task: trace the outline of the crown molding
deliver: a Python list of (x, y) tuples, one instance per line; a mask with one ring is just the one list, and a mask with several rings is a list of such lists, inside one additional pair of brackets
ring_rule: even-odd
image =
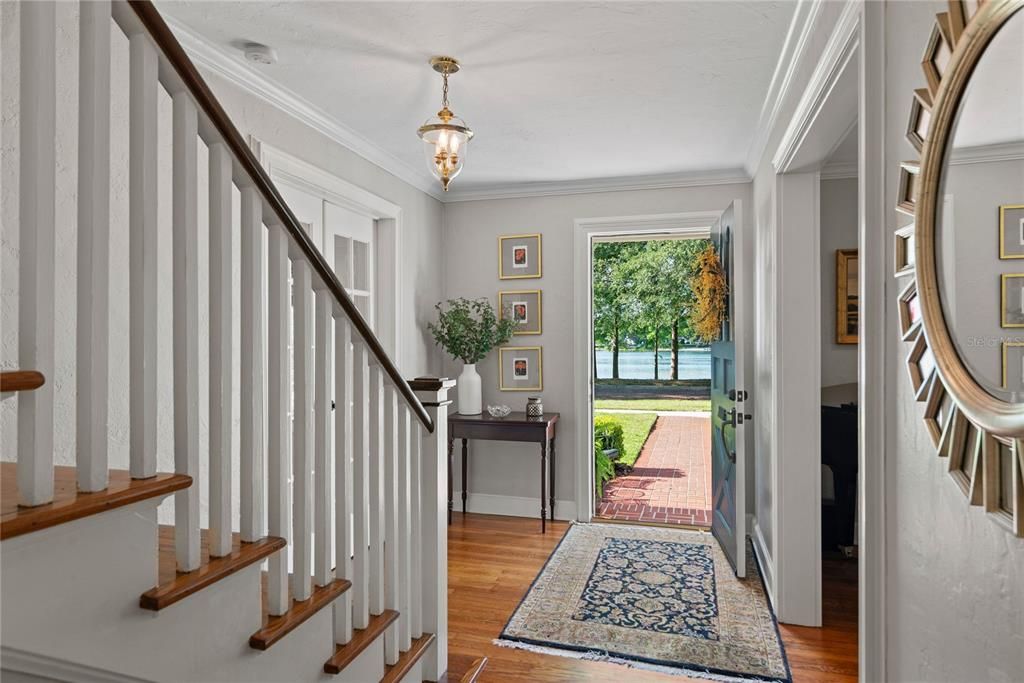
[(477, 188), (456, 188), (448, 192), (444, 203), (505, 199), (539, 197), (607, 192), (680, 188), (749, 183), (752, 179), (742, 168), (695, 172), (563, 181), (518, 183), (503, 185), (487, 185)]
[(949, 162), (952, 165), (959, 165), (979, 163), (989, 163), (1020, 160), (1024, 159), (1024, 142), (1010, 142), (959, 148), (952, 150)]
[(858, 162), (854, 161), (852, 162), (840, 162), (827, 164), (820, 170), (820, 179), (825, 180), (858, 178)]
[(186, 25), (170, 17), (164, 18), (189, 56), (195, 63), (269, 103), (370, 162), (412, 186), (439, 200), (443, 199), (443, 193), (433, 178), (413, 167), (347, 126), (340, 121), (292, 91), (264, 76), (217, 44), (197, 34)]
[(765, 152), (771, 133), (775, 126), (783, 103), (786, 99), (792, 84), (796, 68), (804, 58), (807, 50), (809, 39), (816, 27), (817, 19), (825, 0), (800, 0), (796, 7), (760, 113), (754, 136), (747, 154), (744, 169), (749, 176), (754, 176)]

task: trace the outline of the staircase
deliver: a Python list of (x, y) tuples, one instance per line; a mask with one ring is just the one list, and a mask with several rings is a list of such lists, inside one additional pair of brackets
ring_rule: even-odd
[[(58, 78), (60, 60), (75, 59), (57, 16), (70, 5), (43, 1), (4, 6), (5, 34), (18, 36), (18, 56), (17, 319), (5, 301), (3, 327), (17, 327), (17, 367), (0, 375), (3, 410), (17, 412), (17, 438), (4, 434), (0, 523), (2, 586), (0, 665), (5, 680), (202, 681), (447, 681), (447, 567), (445, 458), (449, 380), (404, 378), (151, 3), (102, 0), (77, 3), (78, 79), (72, 119), (77, 161), (77, 291), (70, 294), (57, 286), (57, 176), (68, 153), (61, 127), (71, 97)], [(74, 405), (73, 452), (55, 448), (55, 405)], [(75, 349), (74, 382), (55, 382), (55, 346), (71, 338)], [(111, 196), (119, 183), (127, 185), (127, 227), (112, 220)], [(130, 410), (122, 427), (108, 414), (112, 396), (126, 393)], [(112, 470), (110, 453), (117, 438), (128, 438), (127, 462)], [(127, 271), (127, 303), (111, 297), (111, 276)], [(112, 262), (114, 234), (127, 228), (127, 261)], [(109, 358), (112, 338), (127, 338), (128, 358)], [(170, 244), (171, 287), (161, 284), (160, 264)], [(123, 91), (127, 105), (127, 128), (111, 113)], [(127, 141), (127, 164), (119, 170), (111, 144)], [(111, 362), (124, 365), (125, 386), (111, 382)], [(479, 659), (463, 680), (476, 680), (485, 663)], [(208, 259), (200, 259), (199, 240), (208, 239)]]

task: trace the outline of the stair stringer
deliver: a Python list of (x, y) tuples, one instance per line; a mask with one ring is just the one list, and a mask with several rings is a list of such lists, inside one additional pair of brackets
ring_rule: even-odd
[(383, 673), (383, 639), (379, 638), (337, 677), (323, 674), (323, 662), (333, 653), (332, 608), (321, 610), (269, 650), (261, 652), (248, 647), (248, 637), (262, 625), (260, 564), (252, 565), (157, 613), (139, 608), (139, 596), (155, 584), (157, 573), (157, 499), (153, 499), (4, 541), (0, 550), (0, 571), (5, 591), (0, 611), (1, 639), (6, 646), (48, 658), (149, 680), (206, 683), (217, 681), (334, 681), (340, 683), (378, 681)]

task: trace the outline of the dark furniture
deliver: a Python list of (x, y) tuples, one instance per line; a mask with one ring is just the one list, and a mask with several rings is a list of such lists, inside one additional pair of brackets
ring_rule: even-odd
[(858, 413), (855, 405), (845, 404), (839, 407), (823, 405), (821, 409), (821, 463), (831, 468), (835, 490), (835, 500), (830, 502), (823, 501), (821, 535), (823, 549), (834, 550), (839, 546), (855, 546), (855, 528), (858, 460)]
[(550, 519), (554, 521), (555, 493), (555, 428), (559, 417), (559, 413), (547, 413), (538, 417), (529, 417), (523, 412), (514, 412), (503, 418), (495, 418), (486, 413), (479, 415), (450, 414), (448, 422), (448, 512), (450, 525), (453, 502), (453, 447), (456, 439), (462, 439), (462, 511), (466, 512), (468, 486), (468, 443), (469, 439), (538, 443), (540, 447), (541, 463), (540, 489), (542, 533), (546, 532), (546, 521), (548, 517), (548, 503), (550, 503)]

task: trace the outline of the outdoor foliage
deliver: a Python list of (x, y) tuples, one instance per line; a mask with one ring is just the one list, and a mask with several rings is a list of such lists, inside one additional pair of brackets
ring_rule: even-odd
[[(697, 341), (698, 337), (693, 328), (696, 295), (692, 287), (701, 255), (713, 246), (707, 239), (687, 239), (683, 240), (654, 240), (642, 242), (605, 242), (595, 244), (593, 255), (593, 306), (595, 346), (612, 351), (612, 378), (618, 378), (618, 354), (624, 347), (647, 350), (672, 349), (672, 378), (678, 378), (677, 353), (680, 345)], [(655, 362), (655, 379), (659, 370)]]
[(623, 427), (619, 420), (610, 415), (595, 415), (593, 421), (595, 442), (600, 442), (603, 449), (613, 448), (619, 451), (620, 455), (624, 451), (623, 432)]
[[(656, 413), (634, 412), (630, 413), (601, 414), (595, 412), (594, 419), (595, 466), (595, 484), (598, 497), (602, 495), (604, 484), (615, 476), (615, 466), (628, 469), (634, 466), (657, 418)], [(600, 451), (605, 448), (617, 448), (621, 454), (614, 464)]]
[(706, 342), (717, 340), (721, 332), (721, 327), (726, 315), (726, 296), (728, 292), (728, 284), (717, 251), (710, 245), (698, 256), (696, 273), (693, 277), (691, 287), (694, 294), (694, 308), (691, 320), (696, 338)]
[(597, 499), (603, 498), (603, 493), (604, 485), (614, 477), (615, 473), (614, 466), (611, 460), (602, 451), (600, 444), (595, 441), (595, 491)]
[(473, 300), (459, 298), (448, 300), (446, 304), (438, 303), (434, 306), (438, 312), (438, 321), (427, 325), (437, 345), (441, 346), (449, 355), (468, 364), (474, 364), (482, 360), (494, 348), (507, 342), (511, 337), (516, 325), (510, 314), (499, 320), (490, 302), (484, 298)]

